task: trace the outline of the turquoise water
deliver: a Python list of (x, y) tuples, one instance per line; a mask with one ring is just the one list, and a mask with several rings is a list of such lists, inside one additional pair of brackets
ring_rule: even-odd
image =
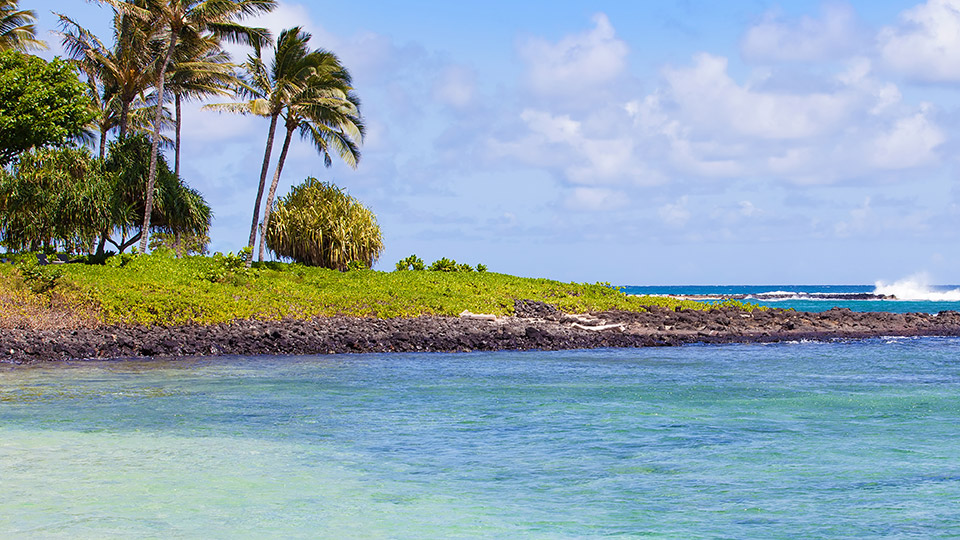
[(580, 538), (601, 537), (856, 538), (873, 537), (924, 538), (960, 536), (960, 340), (951, 337), (831, 343), (700, 346), (667, 349), (237, 358), (170, 361), (81, 363), (0, 370), (0, 536), (7, 538), (266, 538)]

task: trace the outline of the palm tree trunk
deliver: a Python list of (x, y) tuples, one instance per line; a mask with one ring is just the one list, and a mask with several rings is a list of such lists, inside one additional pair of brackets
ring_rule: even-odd
[(149, 230), (153, 205), (153, 193), (156, 179), (160, 137), (160, 129), (164, 95), (164, 86), (166, 69), (173, 55), (177, 41), (177, 33), (171, 28), (168, 48), (163, 63), (160, 67), (157, 79), (157, 104), (155, 110), (151, 159), (145, 195), (145, 209), (140, 241), (140, 253), (146, 253), (148, 244)]
[(100, 131), (99, 150), (99, 157), (101, 161), (105, 160), (106, 150), (107, 129), (101, 127)]
[(125, 137), (127, 130), (127, 126), (129, 113), (130, 103), (129, 101), (123, 100), (121, 107), (121, 113), (119, 121), (119, 138), (122, 139)]
[(250, 255), (246, 263), (248, 267), (252, 264), (252, 251), (255, 246), (256, 238), (259, 222), (259, 213), (269, 165), (279, 113), (279, 112), (272, 114), (261, 172), (257, 195), (254, 209), (251, 230), (248, 243), (250, 251)]
[(267, 229), (274, 199), (278, 184), (288, 151), (295, 125), (291, 126), (288, 121), (286, 133), (280, 156), (278, 162), (277, 167), (270, 186), (264, 211), (263, 223), (259, 245), (259, 261), (263, 261), (265, 253), (265, 236)]
[(181, 148), (180, 145), (181, 141), (180, 137), (181, 131), (181, 96), (178, 92), (175, 96), (175, 175), (178, 179), (180, 176), (180, 152)]

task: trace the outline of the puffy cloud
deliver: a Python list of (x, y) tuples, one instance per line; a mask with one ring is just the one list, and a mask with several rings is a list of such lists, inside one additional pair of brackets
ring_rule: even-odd
[(831, 183), (874, 173), (928, 165), (936, 160), (936, 150), (946, 139), (929, 105), (911, 106), (903, 102), (897, 86), (874, 78), (869, 60), (853, 59), (845, 71), (816, 85), (822, 90), (786, 92), (769, 90), (763, 77), (741, 85), (728, 74), (727, 59), (700, 53), (691, 66), (664, 69), (664, 84), (654, 93), (628, 103), (626, 109), (637, 129), (638, 145), (661, 147), (669, 165), (684, 173), (702, 177), (765, 177), (797, 184)]
[(738, 134), (766, 139), (794, 139), (814, 136), (829, 130), (843, 122), (850, 111), (852, 96), (844, 92), (788, 93), (761, 92), (746, 85), (738, 85), (727, 73), (728, 62), (726, 58), (703, 53), (696, 56), (693, 67), (667, 68), (664, 72), (670, 95), (680, 108), (683, 115), (690, 119), (698, 119), (705, 128), (708, 121), (712, 130), (726, 132), (732, 130)]
[(663, 182), (663, 177), (644, 163), (642, 154), (636, 147), (636, 139), (628, 132), (629, 119), (619, 110), (620, 126), (604, 124), (596, 128), (587, 128), (588, 122), (573, 119), (569, 114), (554, 114), (543, 110), (525, 109), (520, 114), (522, 136), (507, 140), (490, 139), (487, 143), (489, 153), (495, 157), (518, 160), (526, 164), (553, 170), (569, 183), (580, 186), (653, 185)]
[(741, 52), (744, 58), (751, 61), (760, 62), (798, 61), (809, 62), (835, 59), (839, 56), (847, 56), (861, 48), (865, 41), (865, 34), (858, 24), (855, 13), (849, 5), (831, 4), (823, 7), (819, 18), (804, 16), (797, 20), (785, 21), (774, 12), (768, 12), (761, 21), (747, 30), (741, 42)]
[(871, 154), (871, 163), (881, 169), (904, 169), (929, 164), (936, 160), (936, 150), (946, 139), (945, 133), (929, 118), (931, 107), (924, 103), (919, 111), (910, 116), (899, 118), (887, 130), (876, 135), (868, 144)]
[(564, 96), (579, 95), (586, 91), (612, 82), (623, 73), (629, 48), (625, 42), (617, 38), (614, 28), (605, 14), (600, 13), (593, 17), (594, 28), (586, 32), (568, 36), (555, 43), (538, 38), (531, 38), (520, 46), (520, 55), (529, 67), (527, 82), (534, 92), (545, 95)]
[(905, 11), (900, 16), (899, 25), (883, 28), (878, 35), (878, 47), (880, 56), (888, 67), (912, 79), (928, 82), (960, 82), (960, 0), (928, 0), (927, 2)]

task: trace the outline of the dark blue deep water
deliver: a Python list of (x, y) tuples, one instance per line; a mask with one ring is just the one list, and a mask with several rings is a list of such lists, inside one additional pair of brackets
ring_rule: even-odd
[(931, 538), (960, 536), (960, 339), (922, 338), (829, 343), (703, 346), (630, 350), (231, 358), (170, 361), (75, 363), (0, 370), (0, 528), (3, 538), (265, 538), (574, 538), (647, 536), (661, 538)]

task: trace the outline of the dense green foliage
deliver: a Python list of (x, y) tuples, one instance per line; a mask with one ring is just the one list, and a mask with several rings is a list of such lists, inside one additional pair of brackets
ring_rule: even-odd
[(415, 254), (401, 260), (396, 263), (396, 271), (403, 271), (412, 270), (415, 271), (421, 271), (425, 270), (425, 266), (423, 260), (418, 257)]
[[(162, 250), (155, 254), (134, 256), (114, 256), (103, 266), (74, 264), (58, 266), (63, 276), (56, 278), (54, 292), (72, 300), (79, 311), (97, 313), (101, 322), (168, 325), (191, 323), (209, 324), (240, 319), (271, 319), (342, 315), (380, 317), (408, 317), (433, 314), (456, 316), (465, 309), (475, 313), (512, 314), (515, 299), (542, 300), (570, 313), (611, 309), (641, 310), (650, 305), (704, 309), (708, 304), (657, 297), (635, 297), (599, 284), (564, 283), (552, 280), (523, 278), (488, 272), (381, 272), (366, 270), (346, 272), (274, 262), (257, 264), (250, 270), (243, 265), (244, 255), (174, 258), (172, 254)], [(0, 276), (18, 273), (11, 265), (0, 265)], [(0, 286), (10, 281), (0, 278)]]
[(57, 59), (50, 61), (12, 51), (0, 51), (0, 165), (7, 165), (18, 155), (29, 148), (50, 145), (61, 145), (81, 134), (85, 125), (94, 118), (90, 101), (85, 92), (85, 87), (79, 80), (74, 70), (66, 63)]
[[(111, 152), (105, 163), (91, 156), (86, 148), (49, 148), (30, 150), (20, 155), (9, 171), (0, 170), (0, 242), (12, 251), (92, 251), (97, 238), (105, 239), (122, 251), (139, 238), (139, 214), (144, 206), (143, 188), (151, 143), (140, 134), (111, 144)], [(176, 237), (186, 235), (185, 252), (204, 250), (205, 242), (198, 244), (206, 236), (211, 220), (210, 207), (196, 191), (191, 189), (172, 173), (161, 158), (159, 179), (155, 187), (154, 230), (174, 236), (171, 247), (176, 248)]]
[[(115, 226), (121, 234), (121, 240), (117, 242), (111, 241), (121, 252), (139, 238), (141, 222), (139, 218), (145, 210), (144, 186), (147, 180), (151, 149), (151, 143), (145, 135), (136, 134), (111, 143), (108, 157), (105, 163), (105, 169), (114, 174), (116, 179), (112, 202), (116, 207), (125, 209), (123, 215), (127, 217)], [(172, 172), (161, 153), (158, 157), (157, 169), (158, 173), (153, 192), (154, 205), (150, 225), (153, 232), (177, 233), (204, 236), (208, 233), (212, 217), (212, 211), (199, 192), (189, 187)], [(129, 240), (125, 237), (132, 231), (137, 231)]]
[(15, 251), (74, 251), (89, 250), (98, 234), (114, 220), (110, 209), (111, 178), (105, 174), (99, 161), (92, 158), (86, 149), (67, 148), (57, 149), (48, 148), (28, 151), (20, 155), (10, 171), (0, 171), (0, 243)]
[(310, 266), (316, 266), (345, 271), (352, 261), (362, 262), (369, 269), (378, 258), (383, 248), (381, 233), (374, 214), (355, 199), (333, 184), (321, 182), (311, 177), (301, 184), (292, 188), (290, 193), (278, 201), (266, 233), (267, 247), (276, 254)]

